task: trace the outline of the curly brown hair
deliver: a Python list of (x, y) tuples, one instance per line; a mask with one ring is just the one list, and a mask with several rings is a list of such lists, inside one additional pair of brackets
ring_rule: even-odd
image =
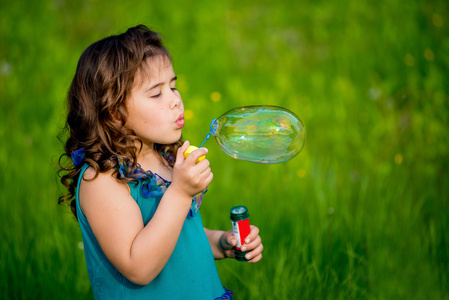
[[(83, 162), (94, 168), (97, 176), (100, 172), (106, 172), (112, 169), (115, 177), (119, 180), (126, 182), (133, 178), (122, 178), (119, 174), (118, 159), (129, 159), (132, 163), (130, 168), (140, 168), (137, 164), (137, 156), (141, 148), (136, 147), (136, 141), (140, 142), (134, 133), (124, 127), (127, 117), (126, 101), (131, 92), (136, 74), (139, 70), (145, 72), (143, 63), (148, 58), (160, 56), (171, 60), (170, 54), (163, 44), (160, 35), (143, 25), (139, 25), (129, 29), (123, 34), (110, 36), (92, 44), (83, 52), (79, 60), (76, 71), (67, 96), (68, 114), (64, 129), (64, 134), (68, 135), (63, 152), (59, 159), (59, 174), (61, 183), (69, 192), (59, 197), (58, 203), (62, 205), (70, 204), (71, 209), (76, 218), (76, 189), (81, 169), (83, 164), (74, 165), (70, 159), (73, 152), (83, 148), (84, 155)], [(166, 157), (174, 155), (180, 145), (181, 141), (168, 145), (155, 144), (155, 149), (159, 153), (164, 152)]]

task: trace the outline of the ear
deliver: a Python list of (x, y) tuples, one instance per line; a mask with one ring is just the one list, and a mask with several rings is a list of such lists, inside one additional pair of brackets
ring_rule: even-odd
[(126, 124), (127, 116), (127, 111), (125, 106), (123, 105), (122, 105), (118, 107), (111, 107), (109, 110), (112, 120), (113, 120), (122, 126), (123, 126)]

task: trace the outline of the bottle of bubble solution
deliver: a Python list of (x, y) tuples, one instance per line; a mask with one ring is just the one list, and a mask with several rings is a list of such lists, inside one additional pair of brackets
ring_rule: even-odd
[(247, 207), (243, 206), (234, 206), (230, 211), (230, 216), (232, 224), (233, 235), (237, 239), (237, 243), (235, 251), (235, 259), (239, 261), (247, 261), (244, 255), (250, 251), (241, 251), (241, 248), (244, 243), (244, 241), (249, 234), (250, 230), (249, 215)]

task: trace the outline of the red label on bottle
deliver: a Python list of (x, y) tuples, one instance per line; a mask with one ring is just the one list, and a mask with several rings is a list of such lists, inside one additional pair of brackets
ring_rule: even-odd
[(249, 218), (246, 218), (248, 219), (237, 221), (239, 222), (232, 222), (233, 232), (234, 236), (236, 237), (238, 241), (237, 242), (236, 249), (240, 251), (240, 247), (244, 244), (244, 241), (249, 234), (250, 232), (250, 227)]

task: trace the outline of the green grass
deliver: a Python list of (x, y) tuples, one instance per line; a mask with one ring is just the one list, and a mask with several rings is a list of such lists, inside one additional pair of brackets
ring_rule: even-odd
[[(57, 161), (63, 145), (56, 139), (64, 122), (64, 98), (81, 52), (92, 42), (140, 23), (145, 24), (162, 33), (174, 58), (174, 66), (185, 105), (193, 116), (186, 124), (183, 137), (198, 145), (207, 133), (211, 119), (236, 106), (262, 104), (285, 106), (295, 112), (305, 123), (307, 134), (306, 147), (295, 159), (281, 165), (261, 165), (235, 160), (225, 155), (213, 140), (207, 142), (214, 178), (202, 208), (203, 221), (208, 228), (230, 229), (229, 209), (238, 203), (248, 206), (252, 223), (260, 227), (265, 248), (263, 261), (253, 266), (229, 260), (217, 262), (223, 285), (235, 291), (236, 299), (449, 299), (449, 84), (449, 6), (446, 1), (344, 1), (204, 1), (136, 2), (91, 0), (87, 1), (11, 1), (0, 4), (0, 164), (0, 299), (92, 299), (78, 225), (66, 208), (56, 205), (61, 188), (56, 179)], [(212, 101), (212, 92), (221, 94), (221, 101)]]

